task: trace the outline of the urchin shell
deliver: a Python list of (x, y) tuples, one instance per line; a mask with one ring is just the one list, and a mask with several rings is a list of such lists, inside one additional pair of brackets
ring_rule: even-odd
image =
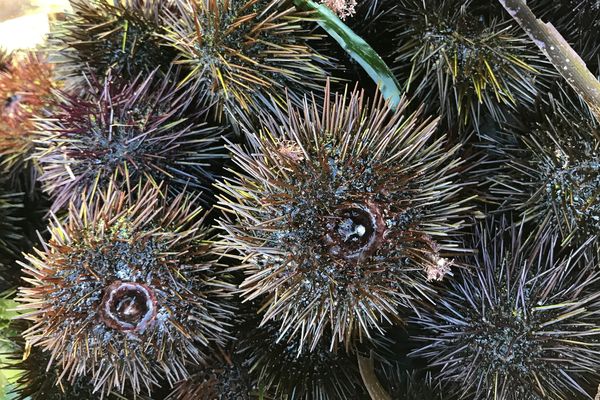
[[(394, 71), (399, 81), (404, 83), (407, 91), (429, 107), (432, 112), (446, 116), (450, 126), (458, 122), (462, 125), (471, 120), (477, 127), (482, 107), (497, 120), (504, 119), (504, 109), (516, 109), (518, 105), (532, 103), (538, 89), (534, 80), (540, 73), (549, 73), (548, 64), (531, 46), (529, 41), (512, 19), (503, 20), (497, 15), (503, 15), (501, 10), (497, 10), (486, 1), (483, 12), (481, 5), (474, 1), (450, 0), (400, 0), (393, 10), (395, 51)], [(495, 14), (488, 9), (495, 10)]]
[(594, 383), (600, 356), (595, 349), (600, 341), (600, 333), (596, 328), (600, 305), (596, 283), (598, 279), (597, 262), (584, 257), (582, 248), (568, 252), (559, 250), (557, 237), (547, 233), (526, 238), (522, 226), (511, 225), (505, 220), (489, 220), (479, 225), (472, 246), (479, 251), (471, 260), (472, 271), (464, 270), (453, 280), (434, 306), (424, 312), (411, 322), (425, 330), (421, 338), (425, 344), (412, 354), (426, 358), (435, 370), (434, 376), (442, 382), (455, 384), (460, 398), (521, 400), (592, 398), (587, 388)]
[(348, 353), (341, 349), (330, 349), (328, 344), (322, 342), (315, 348), (307, 352), (299, 340), (281, 337), (278, 326), (270, 322), (264, 325), (248, 331), (240, 341), (239, 352), (244, 359), (250, 375), (253, 379), (254, 385), (265, 397), (286, 400), (315, 400), (360, 399), (366, 397), (366, 391), (362, 382), (355, 355)]
[[(52, 91), (57, 85), (52, 76), (54, 68), (47, 62), (46, 58), (35, 53), (27, 53), (13, 59), (13, 65), (8, 71), (0, 71), (0, 97), (3, 102), (0, 108), (0, 157), (2, 157), (1, 166), (4, 172), (14, 177), (25, 170), (35, 147), (36, 133), (34, 118), (46, 116), (52, 100)], [(35, 167), (31, 171), (34, 175), (31, 180), (33, 183), (37, 171)]]
[(53, 52), (60, 56), (57, 61), (62, 77), (78, 78), (85, 72), (90, 71), (100, 78), (104, 77), (109, 72), (126, 80), (133, 80), (141, 73), (147, 74), (156, 69), (163, 73), (167, 73), (178, 52), (171, 47), (160, 36), (168, 31), (164, 23), (164, 16), (176, 10), (170, 2), (159, 0), (128, 0), (115, 2), (108, 0), (77, 0), (71, 2), (73, 10), (58, 26), (56, 31), (51, 38)]
[(369, 336), (386, 324), (398, 321), (406, 308), (418, 309), (419, 302), (427, 299), (435, 291), (428, 279), (441, 279), (449, 270), (451, 256), (457, 250), (456, 239), (468, 207), (459, 195), (461, 185), (454, 182), (457, 169), (461, 163), (453, 154), (457, 148), (444, 148), (444, 139), (430, 140), (437, 122), (407, 114), (403, 103), (395, 113), (381, 100), (366, 102), (364, 93), (357, 91), (332, 95), (327, 88), (323, 105), (315, 99), (306, 100), (303, 109), (289, 104), (288, 110), (274, 115), (263, 115), (260, 131), (245, 132), (254, 147), (248, 149), (234, 144), (230, 147), (239, 170), (237, 177), (218, 184), (222, 194), (220, 204), (233, 218), (220, 221), (224, 232), (223, 246), (238, 249), (248, 275), (241, 287), (245, 299), (262, 298), (265, 302), (264, 320), (280, 320), (282, 331), (300, 336), (310, 348), (315, 348), (324, 330), (332, 329), (334, 342)]
[(167, 202), (158, 188), (150, 184), (133, 189), (127, 195), (109, 186), (97, 203), (71, 207), (68, 221), (64, 223), (54, 221), (50, 226), (51, 238), (42, 249), (28, 255), (23, 266), (28, 286), (21, 288), (18, 297), (22, 310), (34, 310), (21, 317), (34, 323), (23, 335), (29, 343), (51, 353), (52, 367), (60, 369), (62, 379), (72, 382), (84, 376), (92, 382), (95, 391), (104, 394), (113, 391), (122, 393), (128, 390), (137, 395), (143, 390), (150, 391), (161, 377), (172, 383), (189, 377), (187, 363), (202, 361), (210, 346), (224, 343), (231, 311), (227, 301), (231, 286), (224, 280), (223, 269), (210, 243), (212, 233), (203, 226), (202, 211), (194, 207), (195, 197), (182, 194)]
[(271, 95), (284, 102), (286, 94), (297, 100), (307, 91), (321, 88), (327, 76), (324, 66), (329, 63), (328, 59), (311, 48), (309, 42), (320, 38), (303, 27), (303, 21), (308, 21), (310, 15), (296, 10), (291, 2), (286, 0), (244, 0), (240, 1), (220, 0), (177, 0), (180, 17), (166, 19), (171, 26), (166, 39), (181, 53), (178, 62), (190, 71), (182, 82), (192, 81), (199, 83), (199, 93), (208, 104), (214, 105), (217, 118), (221, 118), (225, 112), (229, 117), (264, 107)]
[(120, 187), (133, 187), (142, 179), (158, 182), (167, 181), (171, 195), (176, 195), (187, 189), (203, 191), (205, 201), (210, 195), (210, 184), (219, 165), (227, 157), (220, 141), (225, 129), (211, 126), (199, 119), (202, 115), (202, 110), (189, 114), (190, 92), (185, 90), (177, 90), (167, 77), (162, 78), (152, 74), (146, 78), (139, 77), (130, 83), (109, 79), (103, 83), (91, 81), (87, 95), (79, 96), (64, 93), (52, 117), (39, 122), (38, 127), (42, 134), (36, 155), (43, 170), (40, 181), (53, 200), (51, 211), (57, 211), (72, 201), (76, 203), (94, 199), (109, 181), (118, 182)]
[(569, 242), (574, 239), (580, 244), (592, 235), (600, 236), (600, 126), (585, 103), (577, 99), (574, 93), (561, 91), (558, 95), (539, 100), (534, 110), (522, 112), (518, 121), (512, 124), (505, 124), (498, 138), (489, 138), (488, 146), (496, 159), (498, 168), (494, 176), (486, 178), (492, 183), (491, 191), (502, 205), (503, 210), (517, 210), (525, 219), (540, 223), (547, 218), (555, 230), (561, 234), (563, 242)]

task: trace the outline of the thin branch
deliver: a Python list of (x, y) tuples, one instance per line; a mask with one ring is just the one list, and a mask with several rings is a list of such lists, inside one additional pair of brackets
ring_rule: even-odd
[(501, 4), (530, 37), (565, 79), (589, 106), (597, 120), (600, 122), (600, 83), (589, 70), (584, 62), (551, 23), (545, 23), (536, 17), (524, 0), (498, 0)]

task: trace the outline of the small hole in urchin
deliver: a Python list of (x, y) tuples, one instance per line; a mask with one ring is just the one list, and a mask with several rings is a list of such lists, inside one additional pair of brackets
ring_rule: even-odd
[(155, 296), (151, 288), (143, 284), (130, 282), (115, 281), (109, 286), (105, 290), (100, 307), (100, 313), (102, 321), (109, 327), (121, 331), (144, 331), (154, 319), (157, 313), (156, 300)]
[(328, 232), (326, 236), (326, 242), (329, 247), (329, 251), (333, 256), (349, 259), (360, 257), (362, 255), (370, 253), (376, 249), (382, 237), (385, 226), (379, 208), (372, 204), (351, 204), (339, 207), (335, 212), (335, 216), (327, 226)]

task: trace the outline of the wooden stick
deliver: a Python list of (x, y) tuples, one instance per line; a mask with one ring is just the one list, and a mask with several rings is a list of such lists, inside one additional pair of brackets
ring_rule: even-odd
[(374, 369), (374, 363), (373, 356), (371, 353), (371, 356), (367, 358), (360, 355), (357, 355), (360, 374), (365, 385), (372, 400), (391, 400), (391, 396), (387, 393), (381, 384), (376, 375)]
[(524, 0), (498, 0), (502, 5), (535, 43), (564, 78), (583, 99), (591, 109), (596, 119), (600, 122), (600, 83), (589, 70), (584, 62), (551, 23), (545, 23), (536, 17)]

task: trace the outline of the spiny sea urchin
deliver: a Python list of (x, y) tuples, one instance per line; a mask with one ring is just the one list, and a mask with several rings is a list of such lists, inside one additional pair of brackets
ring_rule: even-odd
[(254, 381), (254, 385), (265, 398), (270, 398), (286, 400), (315, 400), (362, 399), (366, 398), (366, 391), (362, 382), (355, 356), (340, 349), (332, 351), (327, 344), (322, 342), (312, 351), (306, 351), (298, 339), (289, 341), (281, 336), (277, 325), (271, 322), (247, 332), (245, 337), (241, 339), (239, 352), (245, 360), (245, 365)]
[(437, 121), (420, 119), (417, 114), (407, 115), (404, 102), (395, 113), (379, 98), (371, 103), (365, 100), (364, 91), (331, 95), (327, 86), (323, 104), (314, 98), (305, 100), (304, 108), (296, 108), (288, 102), (288, 111), (272, 115), (262, 115), (260, 132), (245, 132), (254, 146), (250, 150), (237, 145), (229, 146), (239, 170), (236, 177), (219, 184), (222, 208), (236, 217), (232, 220), (224, 219), (221, 223), (224, 233), (223, 246), (240, 250), (248, 276), (241, 287), (246, 299), (263, 298), (266, 302), (265, 320), (278, 319), (283, 332), (299, 335), (310, 348), (315, 348), (324, 331), (332, 330), (332, 341), (350, 342), (349, 338), (369, 336), (383, 325), (399, 319), (402, 307), (418, 308), (417, 304), (434, 292), (427, 278), (439, 279), (448, 272), (451, 261), (445, 258), (457, 250), (455, 236), (463, 224), (466, 208), (463, 200), (458, 196), (461, 186), (453, 181), (460, 161), (453, 156), (456, 148), (444, 148), (444, 138), (430, 142)]
[(567, 242), (575, 238), (586, 240), (591, 235), (600, 236), (600, 127), (587, 106), (570, 91), (561, 91), (557, 97), (550, 96), (546, 99), (540, 99), (535, 110), (522, 112), (518, 122), (504, 125), (502, 135), (497, 139), (489, 138), (489, 147), (497, 156), (500, 169), (490, 180), (494, 183), (490, 190), (502, 203), (504, 209), (516, 209), (527, 219), (539, 223), (548, 217), (553, 227), (562, 234), (563, 241)]
[(223, 128), (209, 126), (187, 111), (191, 96), (188, 91), (175, 89), (168, 78), (159, 78), (160, 85), (152, 84), (156, 74), (152, 74), (143, 80), (139, 78), (131, 83), (108, 80), (103, 83), (95, 82), (90, 83), (89, 94), (83, 97), (64, 94), (52, 118), (41, 121), (38, 126), (42, 134), (36, 155), (43, 170), (40, 180), (53, 199), (52, 211), (57, 211), (70, 201), (81, 202), (82, 198), (91, 199), (113, 179), (122, 186), (133, 186), (142, 179), (158, 182), (167, 181), (171, 193), (176, 195), (186, 188), (205, 191), (204, 199), (211, 193), (207, 189), (214, 178), (215, 168), (227, 156), (220, 142)]
[(22, 219), (21, 214), (23, 207), (23, 193), (14, 193), (9, 190), (6, 182), (0, 181), (0, 291), (7, 289), (8, 283), (14, 281), (11, 271), (12, 269), (10, 264), (15, 260), (22, 249), (23, 233), (20, 224)]
[(321, 89), (328, 73), (322, 68), (330, 61), (310, 47), (308, 43), (320, 37), (301, 26), (311, 15), (296, 10), (289, 0), (176, 0), (180, 15), (174, 18), (166, 18), (170, 26), (166, 39), (181, 53), (178, 62), (191, 70), (183, 81), (197, 81), (200, 85), (199, 93), (210, 104), (215, 106), (218, 119), (225, 113), (246, 112), (269, 100), (271, 95), (284, 103), (286, 94), (297, 101), (305, 91)]
[(170, 2), (159, 0), (126, 0), (122, 1), (98, 0), (76, 0), (71, 2), (74, 11), (59, 26), (53, 38), (54, 51), (63, 57), (57, 61), (63, 76), (79, 77), (83, 71), (91, 70), (99, 79), (105, 76), (109, 70), (116, 76), (129, 80), (135, 79), (140, 73), (149, 73), (156, 68), (166, 74), (177, 55), (176, 50), (166, 44), (160, 36), (166, 32), (163, 19), (165, 15), (176, 10)]
[[(60, 371), (53, 368), (47, 369), (51, 355), (36, 347), (24, 349), (21, 345), (12, 354), (3, 354), (4, 362), (0, 362), (0, 368), (5, 371), (14, 371), (16, 376), (11, 381), (7, 388), (6, 398), (13, 400), (59, 400), (92, 399), (97, 396), (93, 393), (93, 386), (86, 377), (79, 378), (73, 384), (59, 381)], [(105, 400), (125, 400), (124, 397), (114, 394), (108, 394)], [(136, 400), (142, 400), (142, 397), (136, 397)], [(21, 337), (15, 340), (20, 341)], [(14, 338), (4, 338), (9, 340)]]
[[(30, 157), (34, 149), (35, 131), (34, 117), (43, 117), (49, 106), (52, 98), (51, 93), (56, 84), (52, 77), (53, 69), (44, 57), (31, 52), (14, 58), (12, 67), (7, 71), (0, 71), (0, 98), (3, 102), (0, 106), (0, 153), (2, 170), (14, 177), (25, 170)], [(30, 186), (33, 187), (37, 170), (33, 166), (31, 169), (32, 177)]]
[(568, 399), (591, 398), (588, 385), (595, 382), (600, 355), (596, 349), (600, 341), (597, 324), (600, 313), (600, 297), (597, 291), (597, 283), (600, 278), (596, 261), (586, 259), (581, 248), (568, 253), (557, 251), (558, 238), (546, 232), (525, 239), (522, 225), (510, 225), (503, 219), (480, 224), (476, 231), (473, 247), (479, 250), (478, 256), (466, 261), (476, 267), (473, 271), (460, 271), (460, 275), (453, 279), (434, 307), (423, 311), (420, 318), (414, 318), (413, 323), (426, 330), (421, 339), (426, 343), (413, 354), (425, 357), (432, 367), (441, 367), (434, 375), (439, 381), (456, 383), (461, 398), (514, 400)]
[(21, 317), (34, 323), (23, 335), (29, 343), (51, 353), (52, 366), (60, 370), (62, 379), (73, 382), (85, 375), (92, 382), (95, 392), (105, 394), (111, 391), (122, 393), (128, 390), (135, 394), (156, 384), (159, 378), (165, 378), (171, 383), (189, 377), (187, 362), (202, 362), (206, 346), (222, 344), (225, 340), (230, 308), (226, 301), (231, 289), (223, 278), (221, 267), (210, 243), (211, 233), (204, 227), (200, 209), (195, 208), (195, 196), (181, 194), (171, 201), (165, 200), (159, 189), (150, 184), (135, 188), (127, 194), (116, 190), (110, 185), (95, 204), (78, 207), (72, 205), (67, 223), (53, 222), (50, 226), (51, 238), (44, 248), (26, 256), (26, 264), (22, 264), (30, 286), (21, 288), (18, 297), (24, 311), (34, 309)]
[(447, 115), (450, 127), (455, 122), (478, 121), (481, 105), (497, 120), (502, 119), (503, 107), (515, 108), (519, 104), (532, 102), (537, 92), (534, 82), (536, 75), (546, 71), (544, 58), (532, 49), (527, 39), (512, 20), (502, 21), (496, 16), (501, 14), (488, 11), (493, 7), (486, 1), (485, 13), (477, 2), (469, 0), (399, 0), (394, 9), (394, 39), (397, 44), (395, 48), (395, 71), (399, 80), (405, 84), (405, 88), (420, 101), (429, 106), (433, 113)]
[(240, 361), (236, 355), (222, 350), (222, 354), (215, 353), (204, 365), (197, 367), (198, 371), (189, 378), (176, 384), (173, 391), (167, 398), (167, 400), (250, 400), (251, 396), (252, 385), (247, 374), (247, 368), (241, 365)]

